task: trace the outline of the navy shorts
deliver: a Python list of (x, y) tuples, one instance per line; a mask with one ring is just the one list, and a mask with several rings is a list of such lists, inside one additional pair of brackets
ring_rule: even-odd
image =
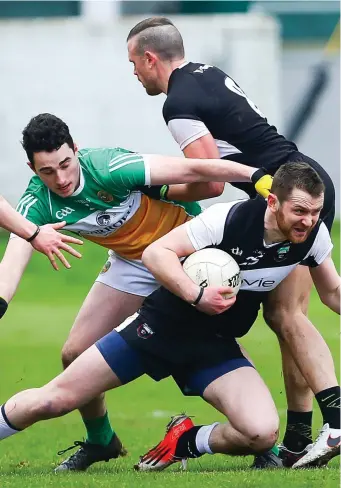
[(223, 360), (209, 364), (201, 365), (192, 365), (184, 367), (172, 365), (168, 362), (133, 347), (126, 342), (117, 331), (114, 330), (95, 343), (98, 349), (107, 363), (120, 380), (122, 384), (126, 384), (146, 374), (158, 381), (171, 375), (184, 395), (190, 395), (203, 396), (203, 393), (207, 386), (215, 380), (225, 374), (242, 367), (253, 367), (251, 363), (240, 353), (239, 357)]

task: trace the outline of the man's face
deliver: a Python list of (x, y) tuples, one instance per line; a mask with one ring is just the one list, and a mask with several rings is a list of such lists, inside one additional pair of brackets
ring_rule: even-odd
[(296, 244), (304, 242), (308, 237), (318, 220), (323, 206), (324, 198), (324, 193), (317, 197), (313, 197), (304, 191), (298, 189), (294, 189), (288, 200), (283, 201), (279, 206), (275, 214), (279, 229), (284, 235), (286, 239)]
[(157, 60), (156, 56), (149, 52), (146, 52), (142, 55), (136, 52), (136, 42), (135, 37), (129, 40), (127, 45), (128, 49), (128, 54), (129, 60), (134, 66), (134, 74), (146, 90), (147, 94), (153, 96), (158, 95), (163, 92), (158, 86), (157, 80), (158, 78), (156, 66)]
[(61, 197), (66, 198), (73, 194), (79, 185), (80, 175), (80, 169), (79, 162), (74, 150), (65, 143), (59, 149), (51, 152), (47, 152), (43, 151), (34, 153), (34, 166), (30, 165), (33, 170), (50, 190)]

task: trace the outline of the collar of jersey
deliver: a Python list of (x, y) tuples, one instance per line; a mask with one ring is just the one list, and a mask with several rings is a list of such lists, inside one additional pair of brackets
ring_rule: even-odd
[(82, 191), (84, 189), (85, 181), (82, 168), (80, 164), (80, 182), (79, 186), (74, 192), (71, 196), (70, 194), (71, 197), (78, 196)]
[(187, 61), (185, 62), (173, 70), (173, 71), (170, 76), (168, 83), (167, 93), (169, 92), (170, 88), (173, 78), (174, 74), (177, 70), (181, 69), (190, 63)]
[(186, 60), (185, 62), (181, 64), (181, 65), (177, 67), (177, 69), (181, 69), (185, 66), (189, 64), (188, 60), (187, 62)]

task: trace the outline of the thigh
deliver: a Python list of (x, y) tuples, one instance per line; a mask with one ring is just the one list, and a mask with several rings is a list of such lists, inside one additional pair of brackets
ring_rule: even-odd
[(96, 280), (98, 282), (120, 291), (131, 294), (145, 297), (149, 295), (159, 287), (159, 285), (149, 270), (142, 264), (141, 260), (128, 260), (123, 258), (111, 251), (110, 251), (106, 262)]
[(52, 395), (53, 391), (59, 396), (67, 396), (72, 399), (72, 409), (76, 408), (85, 404), (101, 393), (121, 385), (121, 381), (109, 366), (101, 353), (95, 345), (93, 345), (78, 357), (66, 370), (43, 387), (45, 391)]
[(68, 338), (67, 342), (69, 347), (81, 352), (119, 325), (128, 317), (134, 314), (143, 303), (144, 297), (123, 292), (102, 283), (96, 282), (92, 287), (83, 304), (77, 316)]
[(251, 367), (241, 367), (222, 376), (211, 383), (205, 390), (203, 395), (204, 399), (227, 417), (234, 428), (241, 432), (249, 432), (251, 424), (256, 425), (260, 425), (269, 423), (274, 424), (278, 423), (278, 414), (274, 402), (268, 389), (257, 371)]
[(278, 314), (282, 310), (287, 312), (300, 310), (307, 314), (310, 292), (313, 284), (308, 266), (299, 265), (273, 290), (269, 292), (266, 299), (263, 304), (264, 314), (266, 320), (272, 316)]

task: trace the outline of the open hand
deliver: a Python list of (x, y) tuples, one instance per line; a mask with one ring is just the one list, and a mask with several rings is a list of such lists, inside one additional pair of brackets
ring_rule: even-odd
[(52, 224), (47, 224), (41, 227), (39, 233), (33, 240), (31, 244), (36, 250), (46, 255), (49, 259), (54, 269), (58, 271), (58, 266), (56, 262), (56, 257), (60, 260), (65, 267), (69, 269), (71, 266), (60, 250), (65, 251), (77, 258), (81, 258), (82, 256), (79, 252), (75, 250), (69, 245), (67, 243), (82, 245), (83, 241), (73, 237), (59, 233), (57, 230), (61, 229), (66, 225), (65, 221)]

